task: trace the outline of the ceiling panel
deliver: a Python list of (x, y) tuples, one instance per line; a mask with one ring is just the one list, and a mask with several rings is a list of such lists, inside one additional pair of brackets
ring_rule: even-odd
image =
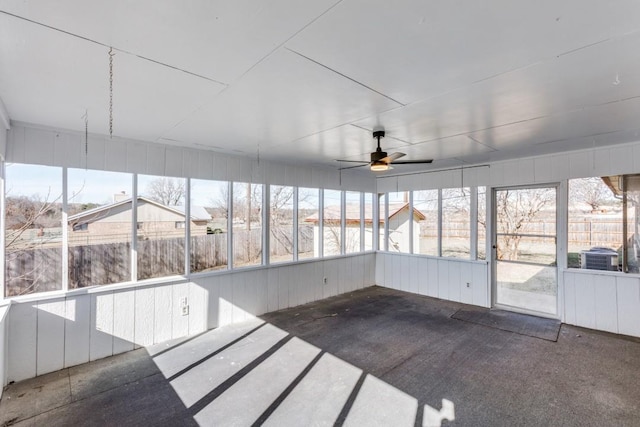
[(392, 8), (386, 0), (350, 0), (341, 3), (286, 45), (291, 48), (370, 87), (404, 103), (408, 103), (446, 92), (493, 76), (605, 40), (637, 29), (640, 3), (632, 0), (616, 2), (614, 7), (607, 1), (569, 1), (515, 2), (508, 0), (485, 2), (454, 1), (440, 2), (426, 2), (419, 0), (394, 1)]
[[(0, 90), (7, 105), (12, 119), (76, 130), (84, 130), (84, 113), (88, 113), (90, 133), (109, 134), (109, 56), (107, 48), (86, 42), (59, 32), (52, 32), (40, 26), (24, 31), (24, 27), (30, 24), (0, 15), (0, 35), (14, 40), (11, 44), (0, 44), (0, 54), (5, 59), (0, 67)], [(171, 68), (163, 67), (135, 56), (117, 52), (113, 58), (113, 135), (146, 140), (154, 140), (166, 129), (171, 127), (224, 88), (221, 84), (198, 78)], [(15, 69), (23, 69), (24, 73), (14, 73)]]
[[(499, 150), (525, 149), (529, 145), (554, 143), (557, 148), (561, 147), (563, 141), (574, 141), (578, 138), (599, 136), (626, 130), (635, 130), (638, 126), (638, 117), (640, 117), (640, 96), (626, 101), (615, 102), (592, 108), (588, 108), (565, 114), (561, 114), (522, 122), (473, 133), (471, 136), (478, 141)], [(577, 149), (572, 146), (567, 149)]]
[[(212, 102), (195, 113), (169, 132), (164, 137), (227, 148), (251, 154), (257, 153), (258, 146), (268, 155), (266, 149), (271, 146), (287, 143), (298, 145), (294, 140), (396, 107), (396, 103), (287, 50), (280, 50), (257, 66), (240, 81), (223, 92)], [(325, 142), (340, 145), (340, 139)], [(323, 159), (329, 162), (333, 159)]]
[(381, 124), (399, 138), (412, 143), (426, 141), (550, 115), (628, 98), (640, 94), (640, 55), (628, 55), (640, 42), (640, 32), (604, 43), (555, 59), (547, 61), (432, 98), (386, 112), (380, 115), (363, 119), (356, 124), (363, 127), (371, 127)]
[(192, 0), (185, 2), (162, 0), (115, 0), (109, 1), (63, 0), (50, 1), (36, 0), (1, 0), (0, 9), (57, 28), (182, 69), (228, 84), (234, 81), (255, 64), (333, 5), (337, 0), (319, 0), (311, 2), (302, 2), (294, 0), (273, 0), (266, 2), (243, 0), (226, 1), (218, 0)]

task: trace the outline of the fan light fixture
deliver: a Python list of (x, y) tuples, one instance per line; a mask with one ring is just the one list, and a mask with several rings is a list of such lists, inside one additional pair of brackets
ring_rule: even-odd
[(389, 170), (389, 166), (387, 163), (380, 161), (375, 161), (371, 163), (370, 170), (376, 172), (385, 171)]

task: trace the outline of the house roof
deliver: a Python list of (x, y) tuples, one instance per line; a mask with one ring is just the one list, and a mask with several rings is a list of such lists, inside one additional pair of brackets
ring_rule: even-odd
[[(360, 223), (360, 205), (353, 203), (347, 203), (345, 207), (346, 219), (346, 223)], [(324, 207), (324, 221), (340, 221), (340, 206), (334, 205), (332, 206)], [(389, 203), (389, 218), (392, 218), (397, 215), (402, 211), (409, 208), (409, 203), (400, 202), (402, 203)], [(364, 213), (365, 223), (373, 223), (373, 218), (372, 207), (370, 204), (366, 204)], [(304, 222), (318, 223), (318, 213), (314, 213), (305, 219)], [(414, 215), (420, 220), (424, 220), (426, 217), (422, 212), (414, 208)]]
[[(123, 200), (88, 210), (80, 212), (74, 215), (68, 217), (68, 222), (79, 222), (84, 218), (89, 217), (97, 213), (110, 210), (116, 207), (124, 205), (131, 202), (131, 197)], [(163, 204), (146, 197), (138, 196), (137, 201), (154, 205), (160, 208), (168, 210), (184, 216), (185, 214), (185, 206), (167, 206)], [(211, 217), (204, 207), (198, 206), (191, 206), (191, 219), (197, 221), (211, 220)]]

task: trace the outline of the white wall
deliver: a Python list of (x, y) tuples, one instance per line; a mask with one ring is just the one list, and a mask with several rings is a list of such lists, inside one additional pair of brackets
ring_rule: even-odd
[(640, 277), (636, 275), (626, 275), (622, 273), (599, 273), (595, 271), (579, 270), (565, 270), (564, 274), (564, 322), (573, 325), (615, 333), (640, 337)]
[(0, 306), (0, 398), (2, 395), (3, 387), (8, 383), (7, 378), (8, 347), (7, 338), (7, 332), (9, 305), (8, 303)]
[[(99, 287), (69, 292), (66, 296), (52, 296), (42, 295), (13, 302), (8, 318), (8, 375), (5, 381), (18, 381), (167, 340), (194, 334), (223, 325), (243, 321), (255, 316), (321, 299), (373, 285), (375, 253), (365, 253), (324, 260), (303, 261), (290, 264), (226, 272), (197, 277), (182, 281), (122, 287), (114, 286)], [(187, 298), (189, 315), (182, 315), (181, 298)]]
[(488, 273), (488, 264), (483, 261), (469, 261), (450, 258), (442, 258), (403, 254), (379, 252), (376, 254), (375, 275), (375, 281), (377, 285), (427, 296), (485, 307), (490, 307)]
[(339, 189), (371, 192), (375, 191), (375, 177), (367, 171), (340, 171), (336, 169), (277, 163), (254, 158), (226, 155), (215, 152), (161, 144), (96, 135), (89, 135), (87, 155), (85, 155), (84, 133), (75, 132), (21, 123), (13, 123), (9, 135), (6, 160), (12, 162), (134, 173), (165, 176), (299, 186), (300, 187)]
[[(640, 173), (640, 142), (504, 161), (493, 162), (481, 167), (383, 177), (377, 179), (377, 192), (390, 192), (473, 186), (487, 186), (487, 195), (491, 194), (491, 187), (555, 183), (565, 183), (568, 179), (608, 175)], [(558, 233), (559, 256), (558, 261), (558, 293), (560, 300), (560, 317), (565, 323), (611, 332), (640, 337), (640, 275), (619, 273), (566, 269), (566, 247), (565, 242), (566, 228), (559, 224)], [(489, 268), (485, 267), (487, 275), (487, 295), (478, 295), (480, 301), (486, 298), (486, 302), (477, 303), (465, 293), (465, 289), (458, 290), (462, 275), (469, 276), (468, 267), (463, 267), (460, 273), (453, 266), (459, 266), (458, 261), (425, 258), (415, 262), (411, 256), (398, 254), (391, 258), (385, 254), (378, 254), (376, 269), (377, 284), (404, 289), (441, 298), (487, 306), (491, 303)], [(422, 290), (423, 280), (415, 280), (400, 273), (407, 266), (418, 263), (421, 269), (426, 261), (427, 267), (419, 277), (429, 274), (427, 290)], [(438, 285), (444, 288), (430, 288), (436, 277), (444, 282)], [(566, 215), (566, 202), (561, 201), (557, 209)], [(392, 273), (388, 273), (382, 268), (391, 269)], [(560, 192), (567, 188), (560, 185)]]

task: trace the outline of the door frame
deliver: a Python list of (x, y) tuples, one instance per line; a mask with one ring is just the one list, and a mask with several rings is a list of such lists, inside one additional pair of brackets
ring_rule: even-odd
[[(560, 307), (563, 307), (562, 274), (559, 273), (566, 267), (566, 250), (563, 245), (566, 240), (566, 227), (561, 219), (566, 218), (566, 203), (561, 203), (566, 197), (567, 192), (566, 181), (548, 183), (524, 185), (503, 186), (491, 188), (491, 232), (489, 250), (490, 248), (490, 257), (489, 261), (490, 267), (491, 287), (491, 308), (532, 315), (539, 317), (543, 317), (562, 320), (565, 317)], [(556, 291), (556, 313), (554, 314), (540, 312), (506, 305), (502, 305), (497, 302), (497, 221), (496, 196), (498, 191), (512, 190), (535, 189), (538, 188), (554, 188), (556, 193), (555, 201), (556, 215)]]

